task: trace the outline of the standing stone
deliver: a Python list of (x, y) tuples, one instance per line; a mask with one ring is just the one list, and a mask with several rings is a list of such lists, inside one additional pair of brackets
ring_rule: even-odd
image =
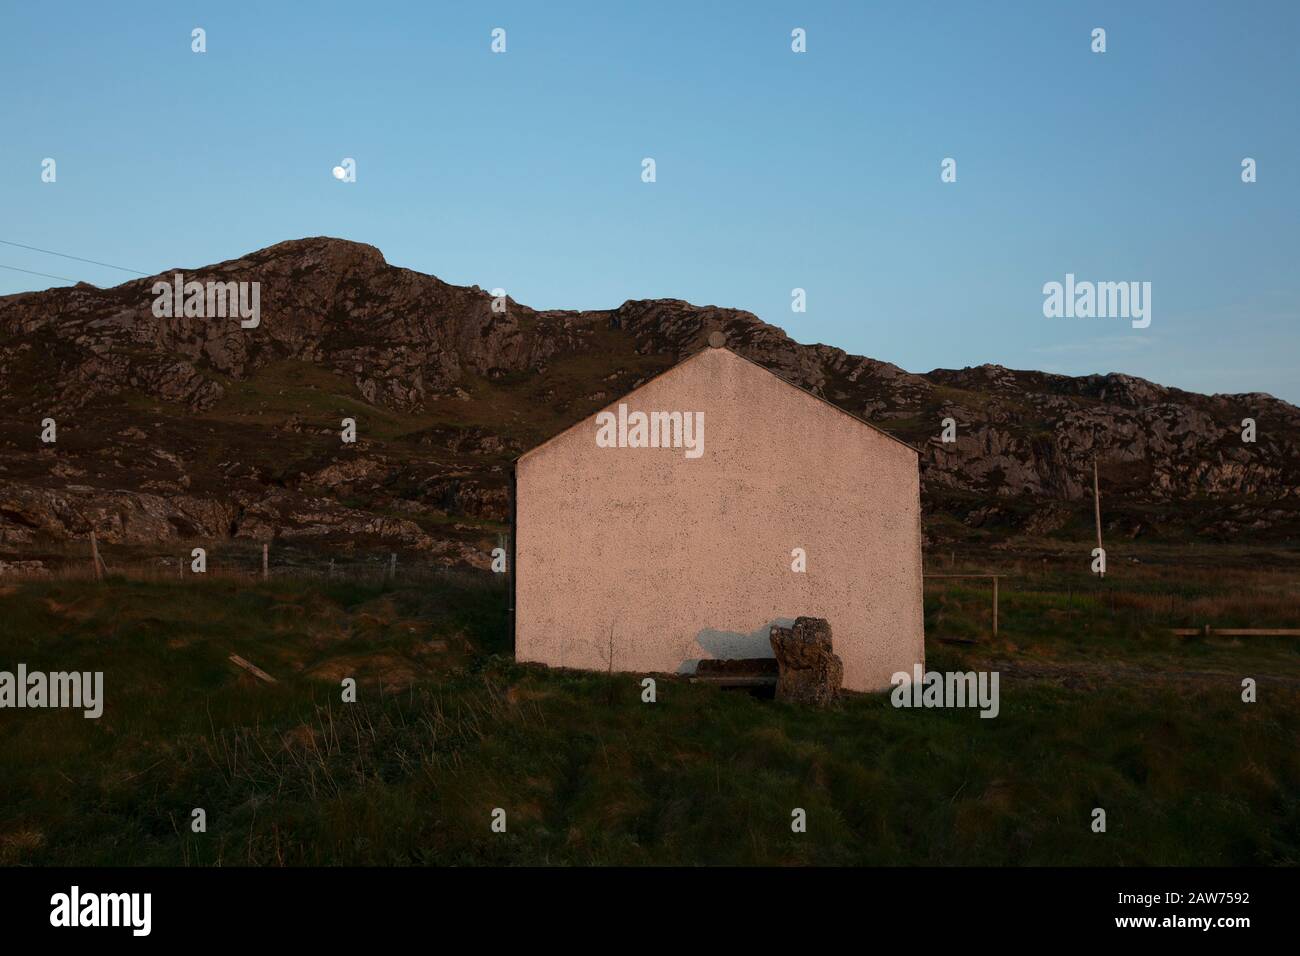
[(824, 706), (833, 700), (841, 687), (843, 678), (843, 663), (832, 649), (831, 627), (826, 619), (799, 616), (791, 628), (771, 626), (770, 640), (778, 665), (778, 677), (776, 699), (819, 706)]

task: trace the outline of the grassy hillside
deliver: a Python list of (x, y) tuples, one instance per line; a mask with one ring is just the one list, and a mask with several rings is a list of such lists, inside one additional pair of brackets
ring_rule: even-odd
[[(104, 670), (107, 705), (99, 721), (66, 711), (0, 710), (0, 864), (1291, 864), (1300, 858), (1300, 639), (1174, 639), (1162, 629), (1195, 617), (1229, 624), (1242, 582), (1187, 573), (1173, 582), (1146, 568), (1086, 590), (1048, 577), (1007, 586), (997, 641), (982, 630), (988, 594), (978, 587), (931, 584), (927, 594), (928, 665), (936, 669), (998, 668), (1002, 673), (1001, 715), (989, 721), (973, 710), (898, 710), (885, 694), (848, 697), (824, 713), (660, 677), (656, 704), (642, 703), (639, 676), (556, 672), (512, 662), (505, 595), (498, 584), (448, 580), (419, 586), (298, 581), (56, 581), (0, 585), (0, 669)], [(1254, 572), (1257, 613), (1281, 618), (1294, 609), (1294, 582)], [(234, 652), (278, 678), (263, 684), (227, 661)], [(340, 680), (350, 675), (361, 683), (358, 703), (340, 702)], [(1259, 702), (1242, 704), (1239, 684), (1245, 675), (1259, 679)], [(1107, 810), (1108, 833), (1090, 832), (1092, 808)], [(207, 811), (207, 833), (189, 830), (194, 807)], [(791, 832), (792, 809), (807, 811), (807, 833)], [(507, 833), (490, 831), (492, 810), (506, 809)], [(974, 645), (940, 640), (976, 636)]]

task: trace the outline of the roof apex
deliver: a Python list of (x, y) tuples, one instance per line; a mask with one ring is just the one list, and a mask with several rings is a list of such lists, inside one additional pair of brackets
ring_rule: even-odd
[[(608, 404), (616, 404), (631, 394), (705, 355), (721, 353), (772, 376), (787, 386), (798, 390), (872, 430), (912, 451), (920, 457), (920, 449), (819, 395), (787, 379), (761, 364), (735, 351), (725, 344), (717, 346), (706, 344), (668, 368), (643, 382)], [(607, 406), (605, 406), (522, 453), (514, 459), (516, 464), (524, 458), (543, 448), (593, 418)]]

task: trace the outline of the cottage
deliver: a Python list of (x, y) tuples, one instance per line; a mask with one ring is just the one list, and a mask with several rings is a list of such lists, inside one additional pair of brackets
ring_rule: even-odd
[(770, 657), (769, 629), (803, 615), (829, 619), (848, 690), (888, 690), (892, 674), (924, 664), (919, 469), (917, 450), (727, 349), (714, 346), (698, 352), (603, 410), (521, 456), (516, 464), (514, 585), (516, 658), (561, 667), (638, 672), (691, 673), (701, 659)]

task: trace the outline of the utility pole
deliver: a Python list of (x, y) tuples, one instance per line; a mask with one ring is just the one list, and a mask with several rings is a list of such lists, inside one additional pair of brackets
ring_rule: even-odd
[[(1102, 540), (1102, 531), (1100, 509), (1100, 503), (1097, 460), (1094, 455), (1093, 472), (1094, 500), (1097, 543), (1097, 547), (1104, 552)], [(1104, 569), (1100, 572), (1100, 576), (1104, 581)]]

